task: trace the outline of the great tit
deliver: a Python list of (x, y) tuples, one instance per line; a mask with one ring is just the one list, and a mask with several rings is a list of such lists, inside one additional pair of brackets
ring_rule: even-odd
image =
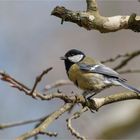
[(102, 64), (98, 61), (92, 58), (87, 56), (82, 52), (78, 50), (74, 49), (70, 50), (64, 55), (66, 56), (61, 57), (61, 60), (64, 60), (66, 70), (68, 77), (76, 86), (84, 91), (83, 95), (86, 96), (90, 93), (93, 95), (90, 94), (90, 98), (94, 95), (96, 94), (103, 89), (107, 87), (109, 87), (113, 85), (117, 86), (121, 86), (130, 90), (136, 93), (140, 93), (140, 90), (137, 89), (127, 84), (125, 79), (121, 78), (121, 77), (117, 72), (110, 68)]

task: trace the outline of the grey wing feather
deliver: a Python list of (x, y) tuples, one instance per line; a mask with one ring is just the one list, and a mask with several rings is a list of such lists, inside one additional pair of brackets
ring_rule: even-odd
[(140, 90), (134, 87), (131, 87), (133, 86), (127, 84), (125, 79), (121, 78), (119, 74), (117, 72), (110, 68), (104, 65), (100, 64), (93, 65), (79, 64), (80, 70), (87, 72), (96, 73), (101, 74), (109, 78), (108, 79), (108, 80), (115, 85), (119, 85), (125, 87), (125, 88), (137, 93), (140, 94)]
[(117, 72), (110, 68), (106, 66), (101, 64), (91, 65), (87, 65), (83, 63), (84, 64), (79, 64), (80, 70), (82, 70), (88, 72), (102, 74), (110, 77), (119, 78), (119, 74)]

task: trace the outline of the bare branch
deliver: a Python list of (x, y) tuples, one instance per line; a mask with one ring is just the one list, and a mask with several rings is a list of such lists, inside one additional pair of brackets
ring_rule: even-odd
[(59, 134), (50, 132), (43, 131), (38, 134), (40, 134), (47, 135), (51, 137), (55, 137)]
[(37, 135), (43, 132), (44, 132), (45, 128), (46, 130), (50, 124), (59, 117), (65, 112), (69, 110), (73, 105), (72, 103), (67, 103), (64, 105), (56, 111), (54, 112), (48, 117), (36, 128), (22, 135), (15, 139), (18, 140), (25, 140), (32, 137)]
[(96, 1), (97, 0), (86, 0), (87, 4), (87, 12), (97, 12), (98, 11), (98, 7)]
[[(84, 106), (90, 108), (88, 109), (96, 110), (96, 111), (103, 106), (109, 104), (114, 103), (120, 101), (135, 99), (140, 99), (140, 94), (138, 94), (131, 92), (125, 92), (121, 93), (116, 93), (116, 94), (101, 98), (94, 98), (88, 101), (83, 100), (79, 101), (80, 100), (75, 100), (75, 102), (80, 103)], [(37, 135), (41, 133), (42, 131), (44, 134), (44, 131), (51, 123), (65, 112), (67, 111), (73, 106), (74, 102), (72, 103), (67, 103), (63, 106), (57, 111), (53, 113), (46, 117), (45, 118), (41, 124), (40, 122), (40, 125), (36, 128), (31, 131), (26, 133), (27, 134), (24, 134), (17, 139), (23, 140)], [(76, 114), (76, 115), (71, 118), (73, 119), (78, 117), (77, 115), (79, 114)], [(11, 126), (12, 128), (12, 125)]]
[(38, 84), (41, 80), (43, 76), (49, 72), (51, 69), (52, 71), (52, 67), (51, 67), (47, 69), (42, 72), (36, 79), (32, 89), (30, 93), (28, 94), (31, 94), (34, 98), (36, 96), (35, 92), (34, 92)]
[(110, 58), (106, 60), (100, 62), (102, 63), (105, 64), (103, 63), (113, 62), (121, 58), (124, 58), (129, 56), (129, 54), (128, 53), (124, 54), (120, 54), (113, 58)]
[(47, 91), (61, 86), (69, 85), (73, 85), (73, 83), (68, 80), (61, 80), (57, 81), (55, 83), (51, 84), (45, 86), (45, 90)]
[(138, 51), (135, 51), (131, 53), (129, 53), (127, 58), (120, 62), (120, 64), (115, 67), (114, 70), (117, 70), (122, 68), (126, 65), (127, 65), (128, 62), (134, 58), (140, 55), (140, 50), (136, 50)]
[(109, 104), (121, 101), (129, 100), (134, 99), (140, 99), (140, 94), (139, 94), (129, 91), (125, 92), (119, 93), (112, 95), (102, 98), (93, 98), (90, 103), (89, 107), (95, 110), (97, 110), (103, 106)]
[[(101, 98), (94, 98), (90, 100), (85, 100), (85, 99), (82, 95), (74, 94), (69, 95), (66, 93), (58, 93), (46, 94), (42, 94), (39, 92), (35, 90), (35, 89), (37, 85), (45, 74), (49, 72), (52, 69), (50, 68), (45, 71), (42, 72), (35, 81), (34, 85), (32, 89), (29, 88), (23, 84), (19, 82), (9, 75), (2, 71), (0, 72), (1, 80), (2, 80), (8, 83), (13, 87), (18, 89), (18, 90), (22, 91), (29, 96), (33, 97), (33, 95), (38, 98), (42, 100), (52, 100), (50, 99), (58, 98), (64, 101), (65, 103), (65, 105), (60, 108), (56, 111), (51, 114), (44, 119), (40, 121), (40, 122), (37, 126), (37, 127), (30, 131), (17, 138), (17, 140), (23, 140), (31, 137), (36, 136), (39, 134), (45, 134), (51, 136), (56, 136), (55, 133), (48, 132), (45, 131), (52, 122), (64, 113), (72, 108), (74, 104), (79, 103), (84, 107), (88, 107), (91, 110), (96, 110), (96, 111), (103, 106), (108, 104), (120, 101), (128, 100), (133, 99), (140, 99), (140, 95), (137, 94), (133, 92), (125, 92), (118, 94), (119, 93), (116, 94)], [(122, 68), (123, 67), (134, 58), (140, 54), (140, 50), (134, 52), (116, 56), (115, 58), (104, 61), (104, 63), (108, 62), (112, 62), (117, 60), (118, 59), (123, 57), (124, 58), (116, 67), (117, 70)], [(69, 128), (73, 133), (75, 135), (80, 138), (80, 134), (75, 131), (71, 124), (72, 119), (74, 119), (78, 117), (78, 114), (74, 114), (69, 120)], [(62, 85), (69, 84), (71, 84), (67, 81), (59, 81), (55, 83), (50, 85), (51, 86), (48, 85), (47, 89), (51, 89)], [(1, 129), (20, 125), (28, 123), (31, 123), (27, 121), (23, 122), (19, 122), (11, 124), (5, 124), (5, 126), (2, 126)], [(122, 72), (122, 73), (133, 72), (135, 72), (131, 70), (123, 71)]]
[(85, 140), (87, 139), (83, 136), (81, 136), (81, 134), (76, 131), (72, 126), (72, 120), (75, 119), (79, 118), (80, 117), (82, 113), (86, 112), (88, 109), (87, 107), (83, 107), (85, 108), (81, 109), (81, 111), (74, 113), (73, 116), (68, 119), (67, 120), (67, 126), (70, 131), (72, 135), (73, 135), (78, 139)]
[(28, 94), (30, 90), (28, 87), (23, 84), (12, 77), (4, 72), (5, 71), (0, 71), (0, 74), (1, 78), (0, 76), (1, 80), (2, 80), (9, 83), (11, 87), (16, 88), (21, 91), (22, 91), (26, 94)]
[[(35, 92), (32, 94), (36, 95), (34, 96), (37, 97), (42, 100), (50, 100), (54, 98), (58, 98), (64, 100), (66, 102), (70, 102), (74, 103), (76, 101), (80, 102), (84, 102), (84, 98), (81, 96), (76, 95), (70, 96), (68, 96), (68, 95), (64, 93), (60, 93), (46, 94), (42, 94), (37, 91), (33, 91)], [(27, 95), (33, 97), (33, 95), (29, 93), (31, 93), (31, 91), (28, 87), (16, 80), (11, 76), (2, 71), (0, 72), (1, 80), (2, 80), (8, 83), (13, 87), (18, 89), (18, 90), (22, 91)]]
[(0, 129), (4, 129), (12, 127), (14, 127), (27, 124), (34, 123), (40, 121), (44, 119), (44, 117), (40, 117), (42, 118), (35, 119), (24, 121), (15, 122), (3, 124), (0, 124)]
[(125, 70), (119, 71), (120, 74), (124, 74), (135, 73), (140, 73), (140, 69), (129, 69)]
[(96, 0), (86, 0), (87, 6), (87, 10), (86, 12), (80, 11), (75, 11), (69, 10), (64, 7), (62, 7), (58, 6), (54, 8), (51, 14), (62, 19), (61, 25), (65, 21), (67, 21), (75, 23), (81, 27), (83, 27), (88, 30), (97, 30), (101, 32), (102, 33), (114, 32), (123, 29), (131, 29), (131, 30), (136, 32), (140, 32), (140, 16), (136, 16), (136, 14), (132, 13), (134, 14), (126, 16), (120, 15), (109, 17), (105, 17), (100, 15), (99, 12), (97, 5)]
[[(113, 62), (121, 58), (125, 58), (121, 61), (120, 62), (115, 68), (112, 69), (117, 70), (118, 70), (122, 68), (128, 64), (128, 62), (129, 62), (136, 57), (140, 55), (140, 50), (139, 50), (129, 53), (124, 54), (120, 54), (113, 58), (111, 58), (100, 62), (102, 63), (105, 64), (103, 63)], [(129, 70), (120, 71), (118, 72), (122, 74), (127, 73), (138, 73), (139, 71), (140, 70), (135, 70), (127, 69)]]
[[(34, 85), (32, 89), (32, 90), (26, 86), (22, 83), (18, 81), (11, 76), (6, 73), (7, 72), (1, 71), (0, 70), (0, 74), (1, 78), (0, 76), (1, 80), (2, 80), (10, 84), (10, 86), (24, 92), (25, 94), (30, 96), (34, 98), (35, 97), (37, 97), (43, 100), (44, 98), (44, 96), (40, 93), (36, 91), (35, 90), (36, 87), (39, 81), (37, 80), (36, 80)], [(47, 69), (41, 73), (40, 77), (42, 78), (42, 76), (43, 76), (51, 70), (53, 68), (49, 68)], [(47, 97), (45, 96), (46, 101), (47, 99)], [(50, 95), (49, 97), (51, 98)]]
[[(82, 103), (80, 104), (85, 105), (94, 110), (96, 110), (102, 106), (106, 104), (115, 102), (124, 100), (135, 99), (139, 99), (139, 95), (138, 95), (135, 93), (131, 92), (127, 92), (119, 94), (115, 94), (108, 97), (102, 98), (98, 98), (96, 99), (95, 97), (93, 101), (85, 101), (84, 97), (80, 95), (74, 95), (68, 96), (67, 94), (61, 93), (45, 94), (46, 95), (41, 94), (38, 92), (36, 92), (36, 97), (37, 97), (43, 100), (50, 100), (54, 98), (58, 98), (63, 100), (68, 103)], [(26, 86), (20, 87), (24, 84), (22, 84), (18, 82), (14, 82), (14, 83), (12, 82), (17, 80), (13, 80), (13, 78), (7, 74), (6, 74), (2, 72), (0, 74), (2, 76), (2, 80), (9, 82), (11, 85), (11, 83), (14, 84), (14, 88), (15, 87), (25, 92), (25, 93), (29, 93), (25, 87)], [(26, 94), (30, 96), (32, 95), (28, 94)], [(131, 59), (129, 59), (129, 62), (132, 58), (132, 56)], [(131, 55), (133, 56), (135, 55)], [(99, 105), (100, 103), (100, 107)]]

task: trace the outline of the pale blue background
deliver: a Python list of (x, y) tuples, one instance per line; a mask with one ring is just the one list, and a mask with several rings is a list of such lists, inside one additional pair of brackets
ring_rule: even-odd
[[(48, 84), (60, 79), (67, 79), (65, 72), (63, 63), (59, 59), (66, 51), (72, 48), (76, 48), (85, 52), (89, 55), (102, 60), (130, 51), (130, 52), (135, 50), (140, 49), (139, 43), (140, 35), (131, 31), (122, 30), (115, 33), (102, 34), (97, 31), (88, 31), (79, 27), (75, 24), (66, 22), (62, 25), (60, 24), (61, 20), (60, 19), (50, 15), (53, 8), (58, 5), (63, 5), (69, 9), (78, 10), (85, 10), (86, 4), (84, 0), (72, 0), (67, 1), (61, 0), (52, 0), (48, 1), (46, 0), (38, 1), (22, 0), (0, 1), (0, 70), (4, 70), (13, 76), (17, 79), (30, 87), (32, 87), (36, 76), (43, 70), (51, 66), (55, 67), (47, 76), (38, 87), (38, 90), (42, 91), (46, 84)], [(24, 120), (35, 118), (48, 114), (57, 109), (59, 105), (64, 104), (59, 100), (45, 101), (35, 100), (19, 91), (10, 87), (2, 81), (0, 81), (0, 123), (13, 122), (13, 121)], [(97, 114), (86, 113), (74, 124), (75, 128), (83, 134), (92, 138), (94, 137), (110, 124), (114, 121), (119, 122), (123, 121), (132, 116), (132, 112), (136, 110), (140, 105), (139, 101), (127, 101), (114, 104), (103, 107)], [(98, 4), (102, 15), (107, 16), (120, 15), (118, 14), (129, 15), (134, 12), (138, 13), (140, 16), (140, 4), (136, 1), (107, 1), (109, 0), (102, 1), (98, 0)], [(58, 132), (59, 134), (58, 138), (52, 138), (41, 136), (40, 139), (74, 139), (67, 130), (65, 120), (69, 116), (65, 115), (50, 126), (49, 130)], [(33, 128), (34, 125), (26, 125), (18, 127), (11, 128), (0, 131), (0, 139), (12, 139)], [(138, 87), (140, 82), (139, 74), (124, 75), (124, 77), (128, 79), (130, 83)], [(112, 88), (104, 92), (104, 96), (115, 91), (124, 91), (124, 88)], [(139, 68), (139, 57), (128, 65), (130, 66), (128, 67)], [(128, 135), (129, 138), (140, 138), (139, 129)], [(65, 91), (77, 91), (77, 89), (75, 88), (68, 87), (63, 89)], [(103, 97), (103, 94), (98, 95)]]

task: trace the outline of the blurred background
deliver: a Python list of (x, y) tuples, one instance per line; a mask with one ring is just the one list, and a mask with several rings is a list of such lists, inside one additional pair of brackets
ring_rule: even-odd
[[(0, 70), (4, 70), (11, 75), (31, 88), (36, 76), (40, 74), (45, 69), (52, 66), (53, 70), (44, 78), (37, 88), (39, 91), (43, 91), (45, 85), (49, 84), (61, 79), (67, 79), (63, 63), (58, 57), (63, 56), (66, 51), (73, 48), (79, 49), (83, 51), (87, 54), (100, 60), (104, 60), (116, 56), (116, 55), (140, 49), (140, 34), (127, 30), (122, 30), (114, 33), (102, 34), (97, 31), (89, 31), (76, 25), (76, 24), (65, 22), (61, 26), (61, 19), (51, 16), (51, 12), (55, 6), (60, 5), (72, 10), (86, 10), (86, 5), (85, 0), (50, 0), (52, 1), (44, 0), (1, 0), (0, 3)], [(96, 113), (87, 112), (80, 117), (80, 119), (73, 121), (74, 127), (82, 134), (91, 139), (140, 139), (140, 132), (139, 134), (140, 126), (140, 104), (139, 100), (133, 100), (129, 101), (125, 101), (108, 105), (103, 107)], [(10, 87), (2, 81), (0, 81), (0, 123), (4, 123), (22, 120), (26, 120), (40, 117), (48, 114), (58, 109), (59, 106), (63, 105), (63, 102), (58, 99), (49, 101), (45, 101), (35, 100), (19, 91)], [(140, 15), (140, 3), (136, 0), (97, 0), (100, 12), (102, 16), (125, 15), (129, 15), (134, 12)], [(49, 131), (54, 131), (59, 133), (58, 138), (51, 138), (44, 136), (38, 137), (41, 139), (49, 139), (56, 140), (69, 139), (67, 140), (75, 139), (67, 129), (65, 120), (70, 114), (65, 113), (65, 114), (49, 127)], [(0, 139), (13, 139), (34, 127), (34, 124), (0, 130)], [(136, 87), (140, 87), (140, 74), (127, 74), (122, 76), (130, 81), (128, 82)], [(118, 87), (105, 90), (96, 97), (106, 96), (120, 91), (124, 91), (125, 89)], [(139, 68), (140, 57), (137, 57), (136, 59), (130, 62), (127, 68)], [(80, 92), (76, 87), (69, 86), (59, 89), (70, 94), (71, 91)], [(108, 66), (115, 66), (108, 63)], [(75, 110), (79, 108), (78, 106)]]

